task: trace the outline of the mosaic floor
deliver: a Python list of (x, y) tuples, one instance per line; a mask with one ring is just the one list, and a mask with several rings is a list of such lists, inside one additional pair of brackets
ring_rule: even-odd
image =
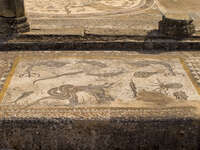
[[(25, 6), (26, 14), (29, 20), (30, 25), (32, 30), (36, 31), (41, 30), (55, 30), (66, 29), (65, 34), (70, 34), (74, 32), (79, 35), (86, 34), (101, 34), (105, 35), (109, 34), (114, 35), (120, 34), (127, 35), (145, 35), (154, 30), (158, 29), (158, 23), (162, 18), (162, 14), (172, 10), (171, 7), (178, 3), (183, 3), (178, 1), (175, 2), (159, 0), (106, 0), (58, 0), (60, 1), (52, 0), (25, 0)], [(186, 2), (188, 0), (184, 0), (184, 2), (184, 4), (188, 4), (187, 11), (190, 16), (195, 20), (194, 23), (198, 32), (199, 30), (200, 22), (200, 18), (198, 9), (196, 9), (197, 4), (192, 2), (196, 0), (192, 0), (191, 5)], [(184, 5), (180, 5), (181, 8), (177, 7), (181, 14), (186, 12), (181, 9)], [(195, 7), (195, 11), (191, 8)], [(80, 32), (76, 33), (78, 29)], [(131, 31), (126, 31), (128, 29)]]
[(33, 0), (35, 1), (30, 0), (26, 0), (25, 2), (27, 11), (30, 13), (36, 13), (46, 15), (44, 14), (53, 15), (63, 15), (66, 17), (72, 16), (74, 17), (79, 16), (79, 17), (99, 15), (108, 15), (125, 13), (130, 12), (145, 5), (147, 1), (141, 0), (120, 0), (116, 1), (112, 0), (67, 0), (69, 1), (63, 0), (58, 1), (52, 0)]
[(192, 112), (196, 111), (195, 107), (199, 104), (200, 97), (199, 70), (200, 57), (189, 56), (177, 57), (181, 55), (155, 55), (133, 54), (129, 55), (121, 52), (109, 53), (104, 52), (100, 53), (94, 52), (95, 53), (88, 52), (81, 55), (77, 52), (77, 54), (73, 52), (65, 55), (54, 55), (42, 52), (42, 54), (32, 55), (17, 55), (10, 59), (6, 58), (1, 61), (0, 66), (3, 70), (0, 81), (0, 117), (53, 117), (86, 118), (98, 118), (107, 119), (111, 117), (133, 116), (150, 117), (155, 116), (160, 117), (177, 116), (194, 116)]
[[(136, 56), (128, 60), (122, 57), (110, 58), (88, 57), (63, 57), (42, 59), (34, 58), (24, 59), (26, 58), (17, 59), (2, 91), (1, 96), (1, 104), (6, 105), (18, 105), (26, 108), (38, 106), (46, 107), (57, 106), (63, 106), (74, 107), (78, 106), (82, 107), (86, 106), (88, 107), (93, 106), (97, 107), (110, 106), (114, 106), (120, 103), (129, 104), (139, 100), (148, 98), (148, 95), (161, 97), (170, 101), (173, 100), (200, 100), (199, 83), (199, 78), (197, 75), (199, 68), (190, 70), (191, 66), (197, 66), (199, 61), (190, 62), (186, 60), (186, 64), (181, 58), (152, 58)], [(190, 77), (190, 72), (191, 70), (191, 75), (196, 71), (195, 78)]]

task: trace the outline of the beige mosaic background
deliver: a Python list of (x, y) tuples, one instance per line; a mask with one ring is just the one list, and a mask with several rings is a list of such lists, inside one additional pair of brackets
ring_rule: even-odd
[(25, 2), (27, 9), (31, 12), (37, 12), (51, 14), (51, 13), (55, 14), (59, 14), (72, 15), (83, 14), (98, 13), (117, 12), (120, 10), (127, 9), (132, 9), (136, 7), (140, 2), (142, 0), (117, 0), (119, 1), (113, 0), (66, 0), (60, 0), (55, 2), (55, 0), (33, 0), (35, 1), (30, 0), (26, 0)]

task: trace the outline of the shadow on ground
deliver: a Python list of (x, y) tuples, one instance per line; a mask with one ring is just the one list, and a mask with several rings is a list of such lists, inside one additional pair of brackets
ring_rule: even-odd
[(60, 119), (34, 119), (18, 120), (20, 119), (4, 120), (0, 120), (0, 134), (2, 135), (0, 139), (0, 148), (9, 148), (19, 150), (23, 150), (27, 149), (38, 150), (44, 149), (53, 150), (59, 149), (60, 150), (68, 149), (93, 150), (103, 150), (107, 149), (112, 150), (127, 150), (131, 149), (142, 150), (148, 149), (149, 150), (167, 150), (171, 149), (176, 150), (181, 150), (185, 149), (190, 150), (196, 150), (200, 148), (199, 142), (200, 136), (200, 131), (199, 120), (185, 119), (147, 120), (128, 119), (116, 118), (112, 118), (111, 120), (107, 121), (90, 120), (86, 121), (82, 120)]

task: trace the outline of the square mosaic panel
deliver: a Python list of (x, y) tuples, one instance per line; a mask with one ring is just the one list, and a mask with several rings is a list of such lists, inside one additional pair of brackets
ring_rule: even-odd
[(146, 99), (148, 101), (150, 95), (156, 97), (162, 96), (171, 100), (200, 100), (199, 90), (192, 79), (189, 74), (187, 64), (188, 66), (197, 61), (184, 63), (185, 62), (177, 57), (171, 58), (163, 57), (144, 57), (140, 56), (122, 57), (95, 57), (85, 56), (83, 57), (72, 57), (24, 58), (20, 58), (16, 60), (1, 93), (1, 105), (8, 105), (23, 106), (23, 108), (46, 107), (56, 107), (60, 106), (71, 107), (103, 107), (107, 106), (111, 107), (115, 107), (118, 103), (123, 104), (130, 104), (142, 99), (142, 100)]

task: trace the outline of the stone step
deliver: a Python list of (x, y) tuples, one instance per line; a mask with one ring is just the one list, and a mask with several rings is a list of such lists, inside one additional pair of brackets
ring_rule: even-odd
[(182, 39), (170, 38), (158, 32), (158, 30), (153, 30), (149, 32), (140, 30), (134, 30), (130, 31), (130, 33), (128, 29), (113, 29), (91, 28), (89, 30), (85, 30), (82, 28), (78, 28), (76, 29), (72, 28), (68, 28), (63, 31), (63, 29), (46, 29), (32, 30), (28, 33), (7, 35), (1, 35), (0, 50), (6, 51), (7, 50), (66, 50), (120, 50), (137, 51), (150, 50), (150, 51), (155, 50), (161, 51), (182, 50), (200, 50), (200, 32), (196, 32), (193, 36)]

